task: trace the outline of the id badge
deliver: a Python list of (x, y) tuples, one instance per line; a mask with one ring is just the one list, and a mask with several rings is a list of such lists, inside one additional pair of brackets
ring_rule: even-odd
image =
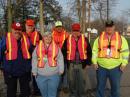
[(110, 49), (107, 49), (107, 56), (109, 56), (111, 51)]
[(44, 63), (46, 63), (48, 59), (47, 60), (47, 55), (45, 55), (43, 59), (44, 61)]

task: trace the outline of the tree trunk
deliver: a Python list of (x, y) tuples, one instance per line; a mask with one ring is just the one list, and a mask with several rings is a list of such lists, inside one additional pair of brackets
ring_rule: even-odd
[(8, 21), (7, 19), (8, 23), (8, 32), (12, 31), (11, 30), (12, 18), (12, 9), (11, 0), (7, 0), (7, 4), (8, 8), (7, 11), (8, 9), (8, 17), (7, 15), (8, 19)]
[(44, 32), (44, 23), (43, 10), (43, 1), (45, 0), (40, 0), (40, 31), (43, 36)]
[[(91, 0), (88, 0), (88, 28), (90, 28), (91, 24), (90, 26), (91, 14)], [(88, 35), (89, 42), (90, 42), (90, 38), (91, 32), (89, 32)]]
[(81, 5), (80, 0), (77, 0), (77, 8), (78, 16), (80, 24), (81, 26), (82, 22), (82, 20), (81, 17), (82, 19), (81, 14)]
[(85, 33), (86, 27), (86, 0), (82, 0), (82, 26), (81, 24), (82, 28), (82, 33)]
[(90, 27), (90, 23), (91, 17), (90, 19), (91, 15), (91, 0), (88, 0), (88, 27)]

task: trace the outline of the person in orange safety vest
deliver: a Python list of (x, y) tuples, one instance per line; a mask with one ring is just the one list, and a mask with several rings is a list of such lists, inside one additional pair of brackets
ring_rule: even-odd
[[(37, 46), (39, 42), (42, 38), (41, 34), (36, 30), (35, 25), (35, 21), (32, 19), (27, 19), (25, 24), (26, 32), (27, 33), (29, 38), (31, 42), (34, 47), (35, 50), (36, 44)], [(33, 77), (33, 95), (38, 96), (40, 95), (40, 91), (37, 86), (35, 79), (35, 77)]]
[(26, 30), (26, 32), (28, 35), (30, 39), (32, 44), (35, 46), (40, 42), (38, 41), (42, 39), (42, 38), (41, 34), (35, 29), (35, 21), (31, 19), (27, 19), (26, 22), (25, 26)]
[[(55, 21), (55, 26), (52, 31), (52, 35), (53, 39), (57, 45), (58, 45), (61, 49), (63, 45), (65, 40), (66, 40), (69, 34), (67, 33), (63, 26), (63, 25), (61, 21), (57, 21), (56, 23)], [(65, 71), (63, 75), (62, 74), (62, 79), (60, 84), (59, 89), (65, 91), (63, 92), (68, 92), (68, 88), (67, 77), (67, 73), (66, 62), (65, 64)]]
[(80, 32), (80, 24), (78, 23), (74, 23), (72, 26), (72, 34), (69, 35), (67, 39), (66, 39), (64, 44), (62, 50), (64, 57), (65, 61), (66, 59), (67, 64), (69, 81), (70, 93), (70, 97), (73, 96), (79, 97), (83, 97), (85, 92), (85, 87), (86, 87), (84, 82), (85, 78), (84, 73), (86, 72), (84, 72), (86, 67), (88, 66), (86, 65), (91, 65), (91, 61), (92, 53), (91, 47), (89, 43), (87, 38)]
[(104, 97), (105, 95), (105, 91), (107, 80), (109, 80), (110, 86), (111, 88), (110, 97), (120, 97), (120, 84), (123, 72), (124, 72), (126, 67), (129, 62), (129, 48), (128, 43), (125, 37), (120, 34), (120, 32), (116, 31), (116, 26), (113, 20), (107, 20), (105, 23), (104, 28), (105, 28), (103, 32), (95, 39), (93, 46), (92, 54), (92, 59), (93, 65), (96, 71), (97, 84), (97, 88), (96, 97)]
[(53, 40), (52, 37), (52, 33), (50, 32), (44, 32), (43, 36), (43, 40), (40, 40), (40, 41), (33, 53), (32, 60), (32, 74), (35, 76), (38, 87), (40, 90), (42, 97), (57, 97), (57, 91), (59, 84), (61, 75), (63, 74), (64, 70), (64, 61), (63, 56), (61, 50)]
[(30, 95), (30, 86), (29, 86), (31, 78), (31, 47), (32, 47), (28, 37), (27, 34), (22, 32), (22, 27), (20, 23), (16, 22), (12, 24), (11, 29), (12, 27), (11, 32), (8, 32), (5, 37), (2, 38), (0, 46), (0, 58), (1, 56), (0, 63), (4, 64), (3, 65), (3, 69), (4, 73), (5, 82), (7, 86), (7, 97), (16, 97), (17, 89), (17, 81), (19, 81), (20, 87), (20, 97), (29, 97)]
[(68, 34), (64, 28), (63, 29), (63, 25), (61, 21), (57, 21), (55, 24), (55, 28), (53, 28), (52, 33), (53, 40), (54, 40), (57, 45), (58, 45), (61, 49), (65, 40), (68, 36)]

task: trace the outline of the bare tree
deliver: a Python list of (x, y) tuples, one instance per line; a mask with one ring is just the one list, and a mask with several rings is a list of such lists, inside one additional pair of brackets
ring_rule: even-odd
[(82, 32), (85, 33), (86, 27), (86, 3), (87, 1), (86, 0), (82, 0), (82, 21), (81, 19), (82, 23), (81, 25), (82, 29)]
[(42, 35), (44, 32), (44, 25), (43, 12), (43, 0), (40, 0), (40, 30)]
[[(71, 16), (75, 13), (76, 13), (76, 15), (81, 26), (81, 32), (84, 33), (85, 33), (87, 25), (86, 27), (86, 25), (88, 21), (90, 25), (90, 19), (91, 16), (90, 15), (91, 11), (90, 13), (91, 9), (91, 0), (75, 0), (75, 1), (71, 3), (74, 3), (70, 5), (73, 7), (69, 9), (72, 11), (70, 11), (72, 15)], [(89, 17), (88, 19), (87, 17), (88, 17)], [(88, 12), (88, 15), (87, 14)]]
[(12, 31), (11, 30), (12, 18), (12, 7), (11, 0), (7, 0), (7, 5), (8, 9), (7, 7), (8, 17), (8, 32)]
[(77, 7), (77, 11), (80, 24), (82, 23), (81, 16), (81, 4), (80, 0), (78, 0), (76, 1)]
[[(109, 5), (106, 3), (108, 3), (107, 0), (92, 0), (93, 6), (94, 10), (95, 9), (94, 13), (98, 12), (97, 13), (96, 18), (98, 14), (98, 16), (99, 16), (102, 23), (104, 25), (105, 20), (107, 20), (107, 16), (108, 12), (107, 10), (109, 10), (109, 17), (111, 18), (111, 14), (110, 13), (112, 13), (114, 8), (115, 8), (116, 4), (117, 4), (117, 0), (109, 0)], [(108, 5), (109, 7), (108, 8), (110, 9), (107, 9), (107, 7)]]
[(81, 26), (81, 30), (84, 34), (86, 27), (86, 10), (87, 12), (86, 8), (87, 10), (86, 5), (87, 1), (85, 0), (80, 1), (82, 0), (77, 0), (73, 3), (76, 3), (76, 6), (75, 6), (77, 10), (78, 19)]

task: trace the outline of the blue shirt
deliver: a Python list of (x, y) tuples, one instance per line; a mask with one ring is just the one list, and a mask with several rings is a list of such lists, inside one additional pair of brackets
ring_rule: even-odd
[[(6, 39), (4, 36), (0, 42), (0, 62), (2, 63), (4, 72), (9, 75), (16, 76), (21, 76), (28, 72), (31, 72), (31, 67), (32, 69), (31, 63), (31, 59), (24, 59), (23, 56), (21, 46), (21, 42), (19, 39), (17, 42), (18, 46), (17, 59), (15, 60), (6, 60), (5, 54), (6, 48)], [(33, 48), (31, 45), (29, 52), (31, 53), (33, 49), (31, 48)]]

